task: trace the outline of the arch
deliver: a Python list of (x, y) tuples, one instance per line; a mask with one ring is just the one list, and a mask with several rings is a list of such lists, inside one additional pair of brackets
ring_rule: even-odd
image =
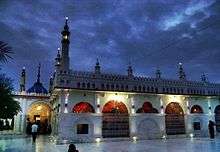
[(128, 113), (128, 110), (126, 106), (123, 102), (120, 102), (112, 100), (108, 102), (103, 106), (102, 114), (103, 113)]
[(78, 103), (73, 107), (72, 112), (75, 113), (95, 113), (95, 111), (93, 107), (90, 103), (86, 102), (80, 102)]
[(152, 106), (153, 105), (149, 102), (147, 101), (143, 103), (142, 107), (137, 110), (136, 113), (158, 113), (158, 110)]
[(50, 125), (51, 119), (51, 115), (52, 109), (48, 103), (43, 101), (38, 101), (40, 102), (33, 102), (29, 107), (27, 110), (27, 124), (26, 133), (31, 133), (31, 126), (35, 121), (38, 124), (39, 128), (39, 133), (42, 134), (50, 133), (50, 130), (48, 130), (48, 126)]
[(110, 138), (119, 137), (129, 137), (129, 117), (128, 110), (126, 106), (123, 102), (112, 100), (110, 101), (108, 101), (103, 107), (102, 114), (103, 112), (102, 119), (102, 134), (103, 138), (107, 138), (112, 137)]
[(219, 105), (217, 106), (216, 107), (214, 111), (215, 115), (216, 131), (219, 132), (220, 132), (220, 105)]
[(179, 104), (180, 103), (174, 102), (169, 103), (166, 107), (165, 112), (167, 114), (173, 114), (184, 115), (184, 112), (182, 108)]
[(186, 134), (185, 133), (185, 127), (184, 116), (184, 112), (180, 105), (178, 105), (180, 104), (176, 102), (173, 102), (169, 103), (166, 107), (165, 111), (166, 115), (165, 117), (166, 131), (167, 135)]
[(138, 134), (139, 138), (144, 139), (151, 139), (159, 137), (160, 129), (158, 125), (155, 120), (146, 118), (146, 119), (141, 120), (139, 124), (137, 130), (138, 128)]
[(197, 105), (194, 105), (191, 107), (191, 111), (189, 112), (194, 113), (203, 113), (203, 110), (201, 106)]

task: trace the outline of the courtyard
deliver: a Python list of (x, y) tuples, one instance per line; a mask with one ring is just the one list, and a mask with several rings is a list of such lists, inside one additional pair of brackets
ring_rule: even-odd
[[(135, 141), (137, 142), (129, 141), (112, 142), (90, 143), (80, 143), (76, 144), (77, 148), (80, 152), (216, 152), (220, 151), (220, 139), (211, 140), (208, 138), (196, 138), (192, 139), (188, 138), (184, 138), (180, 139), (173, 139), (149, 140)], [(56, 144), (51, 138), (47, 137), (40, 136), (35, 144), (33, 144), (30, 137), (25, 138), (5, 139), (0, 139), (0, 152), (67, 152), (68, 148), (68, 144)]]

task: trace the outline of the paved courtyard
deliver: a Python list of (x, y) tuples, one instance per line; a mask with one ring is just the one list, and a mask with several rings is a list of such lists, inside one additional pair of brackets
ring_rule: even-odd
[[(110, 142), (93, 143), (79, 144), (75, 144), (80, 152), (220, 152), (220, 139), (211, 140), (207, 138), (201, 138), (199, 139), (178, 139), (156, 140), (149, 140), (133, 142), (132, 141)], [(67, 152), (68, 144), (64, 144), (58, 145), (51, 141), (47, 138), (43, 137), (39, 137), (35, 145), (31, 143), (31, 138), (20, 138), (14, 139), (0, 140), (0, 152)]]

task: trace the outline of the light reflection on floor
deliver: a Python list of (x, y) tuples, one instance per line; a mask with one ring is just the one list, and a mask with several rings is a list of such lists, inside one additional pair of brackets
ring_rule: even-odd
[[(220, 139), (211, 140), (207, 138), (201, 138), (199, 139), (192, 139), (194, 140), (186, 139), (179, 139), (157, 140), (150, 140), (131, 142), (133, 141), (110, 142), (92, 143), (80, 144), (76, 144), (76, 145), (80, 152), (136, 152), (215, 152), (220, 151)], [(31, 138), (20, 138), (14, 139), (0, 140), (0, 152), (67, 152), (68, 144), (58, 145), (47, 137), (40, 136), (35, 144), (32, 143)]]

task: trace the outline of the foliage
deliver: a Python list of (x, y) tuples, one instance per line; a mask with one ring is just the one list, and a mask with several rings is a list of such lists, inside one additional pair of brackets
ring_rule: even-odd
[(13, 54), (12, 48), (10, 46), (9, 47), (7, 43), (0, 41), (0, 63), (3, 63), (7, 62), (8, 58), (13, 58), (9, 55)]
[(20, 110), (21, 112), (21, 108), (18, 101), (14, 100), (12, 93), (13, 90), (12, 81), (11, 79), (5, 76), (5, 74), (0, 74), (0, 112), (0, 118), (5, 119), (9, 118), (10, 119), (11, 119), (15, 116), (13, 115), (17, 115)]

